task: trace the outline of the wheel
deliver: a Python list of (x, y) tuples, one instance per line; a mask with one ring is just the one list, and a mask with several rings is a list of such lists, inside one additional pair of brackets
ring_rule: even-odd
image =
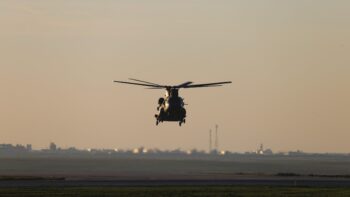
[(182, 125), (182, 121), (180, 121), (179, 124), (180, 128)]
[(157, 119), (156, 124), (158, 127), (159, 122)]
[(186, 123), (186, 119), (183, 119), (183, 123)]

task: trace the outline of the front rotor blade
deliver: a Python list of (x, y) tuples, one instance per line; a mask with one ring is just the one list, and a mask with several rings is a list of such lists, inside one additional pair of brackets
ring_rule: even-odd
[(144, 86), (151, 87), (162, 88), (166, 88), (164, 86), (156, 85), (147, 84), (135, 83), (131, 82), (119, 81), (115, 81), (113, 82), (126, 84), (135, 85)]
[(161, 85), (154, 83), (145, 81), (132, 78), (129, 78), (129, 80), (131, 80), (144, 83), (152, 85), (162, 86)]
[(219, 82), (211, 83), (201, 84), (197, 84), (189, 85), (182, 88), (193, 88), (208, 87), (215, 87), (220, 85), (232, 83), (231, 81), (227, 81), (223, 82)]

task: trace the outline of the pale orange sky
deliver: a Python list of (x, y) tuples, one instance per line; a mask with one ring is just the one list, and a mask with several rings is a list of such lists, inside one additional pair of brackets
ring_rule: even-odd
[[(220, 127), (220, 149), (242, 152), (254, 150), (261, 143), (275, 151), (284, 151), (300, 149), (309, 152), (350, 152), (350, 90), (350, 1), (326, 1), (318, 0), (292, 1), (268, 0), (242, 1), (186, 0), (181, 1), (155, 0), (147, 1), (51, 0), (24, 1), (6, 0), (0, 2), (0, 143), (32, 143), (36, 148), (46, 147), (52, 141), (63, 147), (76, 146), (80, 148), (132, 148), (142, 146), (153, 148), (171, 149), (180, 148), (184, 149), (195, 148), (208, 150), (208, 132), (217, 122)], [(175, 123), (164, 123), (156, 128), (154, 116), (158, 98), (164, 95), (163, 91), (146, 89), (124, 85), (114, 84), (112, 80), (125, 80), (132, 77), (164, 84), (177, 84), (190, 80), (198, 83), (231, 80), (233, 84), (218, 88), (184, 90), (180, 92), (187, 103), (188, 118), (185, 126), (180, 127)]]

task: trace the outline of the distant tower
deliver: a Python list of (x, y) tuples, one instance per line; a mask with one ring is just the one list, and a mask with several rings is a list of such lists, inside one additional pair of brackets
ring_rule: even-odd
[(216, 151), (218, 151), (218, 147), (219, 149), (218, 144), (218, 126), (216, 123), (215, 127), (216, 131), (215, 129), (215, 147)]
[(209, 133), (209, 153), (213, 152), (212, 151), (212, 131), (210, 128)]

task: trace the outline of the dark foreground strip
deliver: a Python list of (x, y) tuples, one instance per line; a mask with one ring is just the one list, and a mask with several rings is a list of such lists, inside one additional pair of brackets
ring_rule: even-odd
[(124, 180), (102, 181), (80, 180), (4, 180), (0, 181), (0, 188), (17, 187), (104, 187), (127, 186), (202, 186), (206, 185), (211, 186), (223, 186), (227, 185), (234, 186), (296, 186), (319, 187), (350, 187), (350, 180), (301, 180), (281, 179), (277, 180), (261, 179), (251, 179), (247, 180), (245, 179), (241, 180), (238, 179), (234, 180)]

